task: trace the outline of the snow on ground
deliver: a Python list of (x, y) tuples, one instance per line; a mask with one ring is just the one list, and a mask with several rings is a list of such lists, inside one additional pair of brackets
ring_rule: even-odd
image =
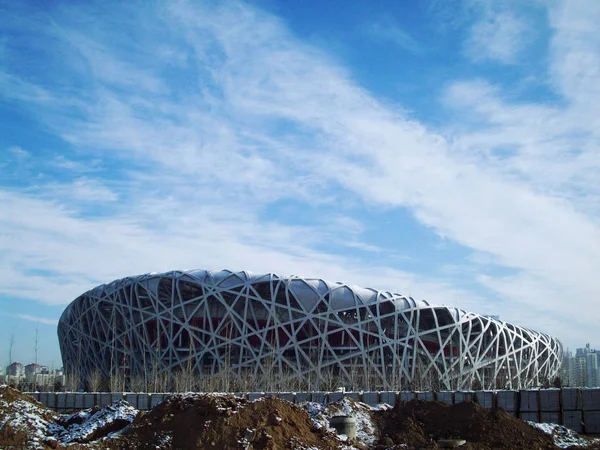
[(4, 401), (0, 401), (0, 430), (6, 426), (14, 430), (23, 430), (30, 436), (31, 442), (27, 443), (27, 448), (34, 449), (44, 449), (43, 443), (49, 433), (49, 428), (57, 416), (46, 409), (30, 402), (19, 399), (8, 403)]
[(539, 423), (528, 421), (528, 424), (540, 430), (546, 434), (553, 436), (555, 445), (561, 448), (567, 448), (572, 446), (585, 447), (594, 442), (600, 442), (600, 439), (591, 439), (582, 437), (572, 430), (561, 425), (548, 423)]
[[(119, 401), (104, 407), (85, 410), (69, 415), (60, 415), (38, 404), (22, 399), (18, 399), (9, 403), (0, 399), (0, 430), (8, 426), (11, 430), (25, 432), (29, 438), (26, 448), (31, 449), (41, 449), (46, 448), (44, 443), (57, 442), (64, 445), (76, 442), (86, 442), (91, 438), (102, 437), (106, 433), (97, 434), (103, 430), (107, 431), (120, 430), (133, 421), (139, 411), (126, 402)], [(117, 432), (108, 435), (115, 436)]]
[[(118, 422), (124, 426), (129, 423), (133, 422), (139, 411), (128, 403), (122, 400), (118, 400), (111, 404), (99, 409), (88, 409), (62, 418), (57, 422), (65, 424), (65, 427), (58, 424), (54, 425), (51, 430), (54, 438), (64, 444), (75, 442), (85, 442), (91, 438), (100, 430), (105, 430), (112, 426)], [(109, 434), (114, 436), (115, 432)]]

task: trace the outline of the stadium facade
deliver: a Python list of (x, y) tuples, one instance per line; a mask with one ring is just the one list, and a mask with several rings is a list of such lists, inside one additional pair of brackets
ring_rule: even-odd
[(316, 388), (325, 376), (335, 376), (338, 383), (352, 388), (391, 389), (415, 387), (425, 379), (442, 389), (487, 388), (518, 388), (535, 386), (558, 375), (563, 348), (558, 340), (547, 335), (488, 317), (445, 306), (437, 306), (398, 294), (312, 278), (243, 272), (194, 270), (154, 273), (120, 279), (97, 287), (79, 296), (63, 312), (58, 325), (58, 333), (65, 371), (86, 374), (99, 369), (106, 377), (118, 370), (130, 377), (147, 373), (152, 366), (168, 377), (187, 367), (204, 374), (216, 374), (226, 369), (237, 376), (271, 376), (275, 373), (282, 379), (291, 378), (306, 382), (306, 388)]

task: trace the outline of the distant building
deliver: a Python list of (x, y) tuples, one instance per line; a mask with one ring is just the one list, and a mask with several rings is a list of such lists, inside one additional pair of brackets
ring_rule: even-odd
[(585, 386), (590, 387), (600, 387), (600, 369), (599, 365), (600, 361), (600, 351), (592, 350), (586, 354), (586, 382)]
[(39, 373), (41, 373), (41, 366), (36, 363), (32, 363), (25, 366), (25, 376), (27, 377), (31, 377)]
[(564, 386), (572, 386), (574, 378), (573, 374), (574, 360), (573, 355), (571, 351), (567, 349), (564, 352), (559, 376)]
[(20, 376), (24, 376), (25, 374), (24, 366), (20, 363), (18, 362), (14, 362), (8, 366), (6, 370), (6, 375), (19, 377)]
[(585, 347), (576, 349), (574, 357), (571, 352), (565, 352), (561, 369), (561, 376), (565, 385), (577, 387), (600, 387), (600, 351), (595, 349), (590, 348), (589, 342)]

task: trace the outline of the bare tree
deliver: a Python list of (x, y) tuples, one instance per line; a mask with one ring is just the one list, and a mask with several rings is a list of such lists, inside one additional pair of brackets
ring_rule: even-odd
[(103, 380), (101, 371), (97, 367), (89, 373), (87, 377), (87, 388), (89, 392), (99, 392)]
[(115, 370), (110, 376), (108, 381), (109, 387), (110, 392), (123, 392), (125, 389), (125, 384), (126, 378), (124, 372), (119, 370)]
[(130, 377), (129, 382), (129, 388), (133, 392), (148, 392), (149, 386), (145, 375), (143, 376), (138, 375)]
[(78, 369), (73, 369), (65, 374), (65, 388), (67, 391), (74, 392), (78, 391), (80, 387), (81, 375)]

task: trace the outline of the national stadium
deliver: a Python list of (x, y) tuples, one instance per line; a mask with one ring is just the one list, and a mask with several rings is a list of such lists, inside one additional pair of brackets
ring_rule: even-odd
[(238, 377), (276, 375), (282, 380), (295, 379), (316, 387), (324, 376), (334, 377), (339, 386), (376, 389), (398, 389), (417, 386), (425, 380), (440, 389), (499, 388), (536, 387), (558, 375), (562, 356), (562, 344), (553, 337), (493, 318), (445, 306), (437, 306), (399, 294), (319, 279), (245, 272), (192, 270), (148, 274), (124, 278), (97, 287), (81, 295), (68, 305), (59, 320), (58, 335), (65, 371), (87, 374), (97, 370), (107, 377), (118, 370), (128, 378), (147, 373), (152, 366), (168, 377), (190, 366), (196, 374), (216, 375), (226, 369)]

